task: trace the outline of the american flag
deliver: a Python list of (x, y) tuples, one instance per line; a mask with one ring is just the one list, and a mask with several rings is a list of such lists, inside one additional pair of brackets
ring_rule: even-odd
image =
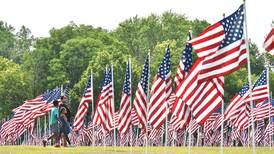
[(263, 119), (268, 118), (270, 113), (271, 113), (271, 109), (272, 105), (270, 104), (269, 100), (264, 100), (266, 101), (256, 104), (256, 106), (253, 111), (253, 114), (256, 120), (258, 121), (265, 120)]
[(86, 114), (88, 109), (89, 103), (91, 103), (93, 99), (93, 94), (92, 89), (93, 91), (92, 75), (90, 75), (89, 77), (88, 75), (88, 80), (85, 88), (84, 93), (82, 97), (76, 114), (75, 117), (73, 125), (76, 131), (82, 128), (84, 123), (85, 117)]
[[(185, 46), (185, 48), (180, 60), (179, 65), (177, 69), (176, 75), (174, 80), (175, 82), (176, 88), (180, 83), (180, 81), (181, 83), (189, 71), (192, 66), (192, 45), (188, 43)], [(191, 34), (189, 31), (189, 40), (191, 40)]]
[(96, 124), (99, 124), (108, 132), (114, 128), (113, 123), (114, 106), (113, 95), (112, 70), (111, 68), (110, 68), (106, 70), (106, 71), (104, 79), (104, 83), (100, 94), (99, 95), (99, 99), (96, 110), (98, 110), (94, 112), (98, 112), (100, 119)]
[(273, 51), (274, 47), (274, 27), (272, 27), (271, 31), (270, 31), (265, 40), (263, 46), (267, 52), (268, 51), (271, 55), (274, 55), (274, 49)]
[(257, 143), (258, 144), (262, 141), (263, 137), (264, 133), (263, 135), (264, 131), (264, 121), (262, 120), (258, 121), (257, 122), (257, 127), (255, 131), (255, 140)]
[[(268, 99), (269, 93), (267, 82), (267, 72), (268, 71), (264, 70), (258, 79), (255, 83), (252, 89), (252, 100), (257, 102), (261, 102), (267, 99)], [(246, 101), (248, 101), (251, 99), (246, 99)]]
[(240, 112), (241, 107), (242, 107), (245, 105), (242, 103), (245, 98), (246, 98), (248, 90), (249, 90), (249, 86), (248, 81), (241, 89), (231, 100), (228, 106), (225, 111), (224, 116), (225, 116), (225, 120), (229, 120), (229, 119), (231, 120), (237, 117), (239, 112)]
[(149, 111), (148, 116), (149, 122), (153, 128), (155, 128), (159, 129), (166, 119), (168, 115), (168, 109), (167, 98), (170, 96), (171, 92), (171, 74), (170, 55), (170, 51), (169, 46), (166, 50), (164, 57), (159, 67), (158, 72), (154, 79), (151, 90), (151, 94), (149, 106)]
[(245, 126), (248, 125), (250, 116), (250, 108), (249, 104), (244, 104), (244, 105), (241, 109), (238, 115), (237, 114), (237, 118), (233, 121), (233, 125), (239, 130), (241, 130), (245, 129)]
[[(190, 110), (188, 106), (185, 102), (180, 99), (179, 101), (173, 100), (177, 103), (174, 103), (172, 111), (171, 119), (170, 123), (173, 125), (175, 130), (178, 130), (179, 128), (183, 128), (189, 123), (190, 119)], [(174, 80), (175, 82), (176, 87), (178, 87), (180, 83), (184, 80), (189, 71), (192, 66), (192, 45), (187, 43), (185, 47), (184, 52), (179, 63), (179, 64), (176, 75)], [(191, 34), (189, 31), (189, 41), (191, 38)]]
[[(35, 123), (35, 119), (46, 114), (47, 112), (48, 111), (44, 110), (49, 104), (49, 102), (52, 102), (47, 98), (54, 97), (60, 97), (60, 91), (56, 90), (59, 88), (47, 92), (42, 95), (40, 95), (35, 98), (34, 99), (25, 101), (25, 103), (19, 107), (13, 110), (14, 114), (13, 118), (3, 124), (0, 131), (2, 135), (0, 135), (6, 137), (9, 139), (15, 139), (19, 137), (29, 128)], [(55, 94), (59, 92), (59, 96)]]
[(198, 83), (198, 76), (202, 66), (202, 59), (197, 59), (186, 78), (181, 83), (177, 88), (176, 90), (176, 94), (177, 98), (176, 103), (181, 99), (189, 106), (194, 117), (197, 121), (198, 123), (203, 124), (204, 121), (219, 107), (220, 107), (222, 100), (223, 102), (224, 88), (224, 77), (220, 77), (211, 79), (201, 83)]
[(200, 127), (196, 121), (195, 119), (192, 119), (190, 123), (189, 124), (190, 130), (190, 134), (194, 134)]
[(204, 134), (206, 139), (209, 139), (212, 134), (213, 129), (214, 127), (215, 119), (219, 117), (220, 115), (220, 113), (211, 113), (213, 114), (209, 116), (209, 117), (204, 124), (204, 130), (203, 128)]
[(234, 13), (213, 25), (208, 28), (203, 32), (196, 38), (189, 41), (198, 54), (199, 57), (203, 57), (202, 63), (202, 67), (199, 73), (198, 80), (201, 82), (210, 79), (229, 74), (238, 69), (247, 62), (246, 45), (244, 39), (243, 31), (244, 15), (244, 5), (241, 5), (238, 10), (234, 12)]
[[(138, 121), (139, 127), (143, 129), (144, 130), (146, 130), (147, 122), (147, 110), (148, 98), (147, 93), (148, 89), (149, 71), (149, 55), (146, 59), (142, 72), (140, 81), (139, 81), (135, 96), (133, 104), (133, 109), (138, 117)], [(134, 117), (133, 118), (134, 120)]]
[(120, 133), (125, 133), (129, 130), (131, 122), (131, 108), (130, 110), (131, 102), (131, 82), (130, 71), (131, 73), (130, 63), (128, 62), (126, 69), (125, 77), (124, 82), (123, 89), (120, 106), (119, 117), (119, 124), (118, 128)]
[(170, 122), (173, 126), (175, 130), (184, 129), (190, 121), (191, 115), (190, 109), (187, 104), (183, 102), (182, 99), (178, 99), (180, 100), (177, 102), (173, 112), (172, 113), (171, 119)]

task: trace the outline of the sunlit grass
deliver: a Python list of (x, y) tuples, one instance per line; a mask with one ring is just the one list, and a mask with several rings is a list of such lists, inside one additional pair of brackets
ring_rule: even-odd
[[(65, 148), (63, 147), (59, 148), (55, 148), (51, 146), (44, 148), (46, 147), (38, 146), (1, 146), (0, 149), (0, 153), (3, 154), (18, 154), (16, 153), (25, 154), (59, 154), (63, 153), (68, 154), (98, 154), (105, 153), (103, 154), (118, 153), (132, 153), (136, 154), (147, 153), (152, 153), (150, 154), (157, 153), (166, 153), (177, 154), (188, 153), (188, 147), (167, 147), (169, 148), (161, 147), (126, 147), (81, 147)], [(219, 154), (220, 152), (220, 148), (218, 147), (192, 147), (191, 150), (191, 154)], [(248, 154), (252, 153), (252, 149), (250, 148), (238, 147), (230, 147), (228, 148), (224, 148), (224, 153), (227, 154)], [(256, 153), (259, 154), (274, 154), (274, 148), (271, 149), (267, 147), (262, 148), (260, 147), (261, 148), (256, 148)]]

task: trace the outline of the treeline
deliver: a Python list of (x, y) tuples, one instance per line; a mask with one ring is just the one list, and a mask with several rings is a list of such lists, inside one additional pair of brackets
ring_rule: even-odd
[[(24, 26), (16, 33), (12, 26), (4, 22), (0, 22), (0, 57), (0, 91), (0, 117), (5, 117), (10, 114), (12, 109), (22, 104), (24, 100), (29, 99), (41, 94), (48, 89), (56, 88), (56, 86), (67, 85), (70, 87), (70, 99), (73, 112), (75, 113), (84, 89), (88, 75), (92, 70), (94, 77), (94, 92), (96, 101), (100, 88), (100, 85), (106, 65), (113, 64), (114, 70), (116, 109), (119, 108), (120, 98), (127, 59), (131, 58), (132, 64), (132, 68), (133, 94), (134, 94), (140, 75), (142, 66), (147, 53), (151, 52), (151, 80), (156, 73), (160, 62), (164, 54), (165, 48), (169, 45), (171, 49), (172, 69), (172, 74), (174, 77), (187, 37), (187, 32), (192, 29), (194, 37), (210, 24), (206, 21), (202, 20), (189, 20), (186, 16), (170, 12), (166, 12), (159, 16), (152, 14), (147, 17), (140, 17), (136, 16), (128, 19), (120, 23), (116, 29), (110, 31), (100, 28), (96, 28), (90, 25), (78, 25), (72, 22), (66, 26), (59, 29), (52, 28), (49, 32), (49, 37), (41, 38), (36, 38), (31, 34), (31, 30)], [(225, 77), (225, 103), (244, 85), (247, 79), (247, 73), (246, 68), (243, 68), (230, 75)], [(256, 45), (251, 43), (250, 47), (253, 78), (255, 79), (264, 68), (263, 56), (258, 57), (258, 49)], [(274, 74), (271, 72), (271, 89), (274, 89)], [(196, 58), (195, 51), (192, 58)]]

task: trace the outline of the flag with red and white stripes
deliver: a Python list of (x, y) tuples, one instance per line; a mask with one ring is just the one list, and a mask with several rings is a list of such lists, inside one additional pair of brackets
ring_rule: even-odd
[(223, 100), (224, 92), (224, 77), (220, 77), (211, 79), (201, 83), (198, 83), (198, 77), (201, 70), (203, 66), (202, 67), (203, 58), (199, 58), (201, 59), (196, 60), (195, 64), (194, 64), (186, 78), (183, 81), (177, 88), (176, 90), (176, 94), (177, 98), (176, 103), (181, 99), (189, 106), (192, 113), (197, 122), (201, 124), (218, 108), (219, 108)]
[(180, 100), (176, 103), (176, 106), (173, 111), (172, 114), (170, 122), (173, 126), (176, 131), (180, 129), (184, 129), (190, 121), (191, 117), (191, 114), (190, 109), (187, 104), (183, 102), (182, 99), (178, 99)]
[(228, 106), (225, 111), (224, 116), (225, 120), (231, 120), (235, 119), (238, 115), (241, 109), (244, 105), (244, 101), (248, 95), (249, 86), (248, 81), (241, 89), (231, 100)]
[(264, 100), (266, 101), (256, 104), (256, 106), (253, 110), (253, 114), (255, 118), (255, 120), (259, 121), (263, 120), (267, 118), (269, 118), (270, 115), (269, 114), (271, 113), (271, 109), (272, 107), (269, 101), (268, 100)]
[(274, 47), (274, 27), (272, 27), (271, 31), (270, 31), (265, 40), (263, 46), (267, 52), (268, 51), (271, 55), (274, 55), (274, 49), (273, 51)]
[(138, 124), (138, 127), (143, 129), (143, 131), (146, 131), (147, 121), (147, 110), (148, 98), (147, 94), (148, 90), (149, 70), (149, 55), (146, 59), (142, 72), (140, 82), (139, 80), (138, 86), (136, 91), (135, 96), (133, 103), (133, 109), (138, 118), (138, 122), (134, 122)]
[(190, 134), (194, 134), (200, 127), (195, 119), (192, 119), (190, 123), (189, 124), (190, 129), (189, 127), (190, 130)]
[(128, 62), (126, 69), (125, 77), (124, 82), (123, 89), (120, 106), (119, 119), (119, 123), (118, 128), (120, 133), (125, 133), (129, 130), (131, 122), (131, 110), (130, 106), (131, 100), (131, 82), (130, 71), (131, 73), (130, 63)]
[[(190, 109), (186, 103), (180, 99), (177, 102), (176, 99), (174, 101), (174, 105), (173, 105), (171, 118), (170, 122), (173, 126), (175, 130), (182, 129), (189, 123), (190, 119)], [(176, 87), (178, 87), (183, 80), (184, 80), (187, 75), (189, 71), (192, 66), (192, 45), (187, 43), (186, 45), (180, 61), (179, 64), (176, 75), (174, 80), (175, 82)], [(189, 31), (189, 41), (191, 38), (191, 34)], [(175, 96), (174, 98), (176, 98), (176, 94)]]
[(172, 90), (171, 83), (172, 83), (171, 78), (170, 54), (170, 51), (169, 46), (166, 50), (164, 57), (159, 67), (157, 75), (156, 75), (152, 84), (151, 93), (148, 116), (149, 122), (152, 127), (155, 128), (159, 129), (161, 125), (165, 122), (166, 118), (168, 115), (168, 104), (167, 99), (170, 95)]
[(247, 62), (247, 58), (246, 45), (244, 39), (243, 22), (244, 24), (244, 5), (241, 5), (237, 11), (213, 25), (208, 28), (203, 32), (196, 38), (189, 41), (190, 42), (200, 58), (205, 58), (202, 62), (202, 67), (199, 74), (198, 79), (201, 82), (210, 79), (229, 74), (238, 69)]
[(250, 106), (248, 104), (244, 104), (244, 105), (241, 109), (237, 117), (233, 122), (232, 125), (233, 123), (234, 127), (238, 129), (238, 130), (242, 130), (245, 129), (245, 126), (248, 125), (250, 116)]
[[(252, 101), (261, 102), (267, 99), (268, 99), (269, 93), (267, 81), (268, 80), (267, 77), (267, 72), (265, 69), (255, 83), (252, 89)], [(250, 101), (250, 97), (249, 99), (246, 99), (246, 101)]]
[(94, 103), (92, 102), (93, 98), (93, 94), (92, 89), (93, 91), (92, 75), (91, 74), (88, 78), (88, 80), (85, 88), (84, 93), (82, 97), (76, 114), (75, 117), (73, 125), (74, 127), (77, 131), (83, 127), (84, 119), (85, 121), (85, 116), (86, 114), (88, 109), (89, 103)]
[[(174, 79), (175, 84), (176, 88), (184, 79), (188, 73), (190, 69), (192, 66), (192, 45), (188, 43), (186, 43), (185, 48), (180, 60), (177, 70), (176, 75)], [(189, 36), (188, 40), (191, 40), (191, 32), (189, 32), (188, 35)]]
[(114, 105), (113, 95), (112, 72), (111, 68), (110, 68), (106, 70), (106, 71), (102, 88), (100, 95), (99, 93), (99, 98), (96, 110), (95, 112), (97, 112), (99, 118), (95, 119), (94, 120), (95, 124), (100, 124), (104, 130), (108, 132), (112, 130), (114, 128), (113, 123)]

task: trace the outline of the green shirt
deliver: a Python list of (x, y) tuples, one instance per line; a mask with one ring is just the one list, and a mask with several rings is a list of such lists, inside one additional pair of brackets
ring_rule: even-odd
[(50, 125), (55, 124), (58, 122), (59, 112), (57, 107), (55, 107), (51, 110), (51, 114)]

